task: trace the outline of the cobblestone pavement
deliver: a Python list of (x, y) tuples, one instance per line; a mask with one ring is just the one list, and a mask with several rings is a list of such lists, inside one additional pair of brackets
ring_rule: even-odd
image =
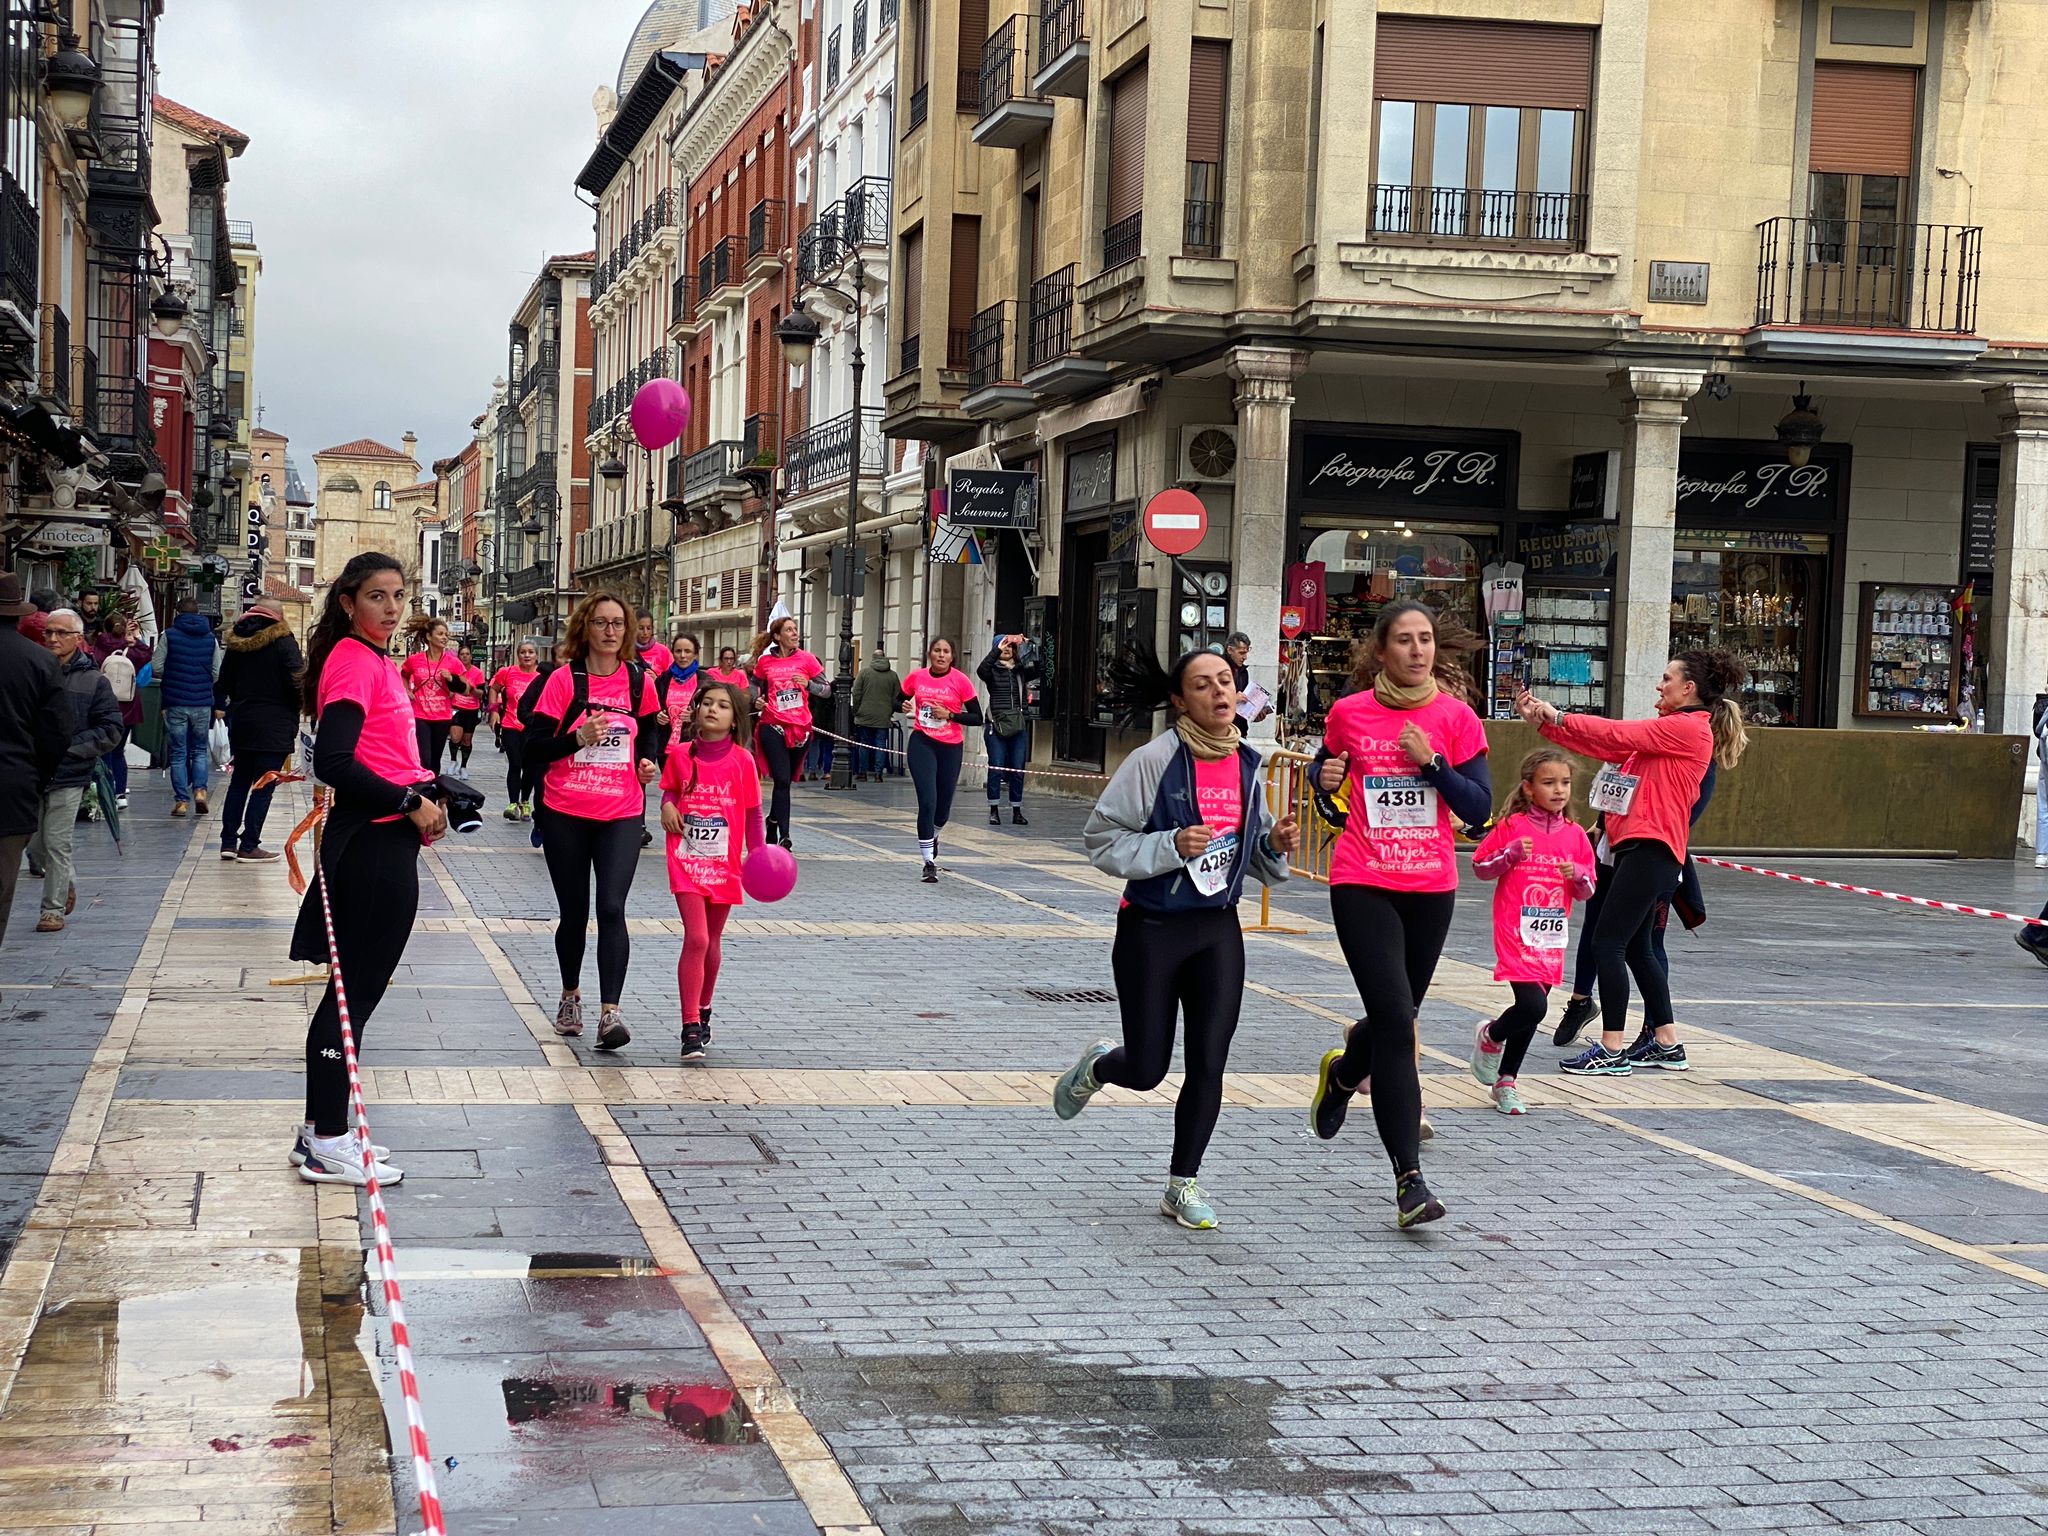
[[(416, 938), (365, 1046), (374, 1129), (409, 1177), (389, 1198), (442, 1489), (455, 1533), (1182, 1533), (1860, 1531), (1985, 1533), (2048, 1529), (2048, 981), (2001, 925), (1710, 871), (1710, 924), (1672, 945), (1691, 1074), (1565, 1080), (1539, 1045), (1523, 1078), (1534, 1112), (1514, 1123), (1492, 1114), (1461, 1064), (1474, 1020), (1498, 1005), (1478, 891), (1469, 891), (1423, 1023), (1430, 1173), (1451, 1215), (1424, 1233), (1394, 1231), (1384, 1162), (1365, 1124), (1324, 1145), (1301, 1124), (1312, 1064), (1357, 1006), (1316, 887), (1289, 888), (1256, 938), (1226, 1106), (1204, 1173), (1223, 1226), (1190, 1234), (1157, 1217), (1172, 1097), (1106, 1093), (1068, 1125), (1047, 1110), (1048, 1085), (1087, 1039), (1117, 1031), (1107, 959), (1115, 890), (1078, 856), (1079, 805), (1033, 797), (1030, 828), (988, 827), (977, 790), (963, 791), (938, 888), (920, 886), (903, 789), (798, 790), (799, 892), (732, 923), (709, 1066), (674, 1064), (675, 916), (652, 851), (632, 893), (631, 1048), (610, 1060), (547, 1029), (558, 982), (541, 858), (501, 819), (427, 858)], [(60, 936), (14, 932), (0, 961), (0, 1158), (0, 1532), (393, 1532), (419, 1529), (407, 1473), (387, 1456), (397, 1408), (386, 1321), (365, 1299), (358, 1199), (296, 1181), (281, 1158), (298, 1118), (303, 1021), (317, 995), (284, 957), (293, 902), (281, 869), (225, 865), (144, 776), (123, 861), (90, 832), (79, 918)], [(1885, 862), (1840, 877), (2033, 911), (2048, 879), (2023, 865)]]

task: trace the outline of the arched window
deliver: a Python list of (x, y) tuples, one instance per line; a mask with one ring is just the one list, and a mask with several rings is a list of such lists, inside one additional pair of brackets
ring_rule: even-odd
[(380, 510), (387, 510), (392, 508), (392, 487), (387, 481), (378, 481), (373, 488), (373, 508)]

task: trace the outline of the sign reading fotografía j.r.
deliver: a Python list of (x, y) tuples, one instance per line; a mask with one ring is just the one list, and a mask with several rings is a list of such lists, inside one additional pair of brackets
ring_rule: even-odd
[(1035, 472), (1018, 470), (953, 468), (948, 473), (947, 513), (952, 522), (961, 526), (1030, 530), (1038, 527), (1038, 478)]

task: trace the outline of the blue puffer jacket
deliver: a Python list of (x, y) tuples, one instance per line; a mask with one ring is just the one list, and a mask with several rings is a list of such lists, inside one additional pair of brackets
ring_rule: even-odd
[(214, 664), (218, 646), (205, 617), (196, 613), (178, 613), (164, 638), (162, 658), (155, 671), (161, 685), (162, 708), (203, 708), (211, 710), (214, 703)]

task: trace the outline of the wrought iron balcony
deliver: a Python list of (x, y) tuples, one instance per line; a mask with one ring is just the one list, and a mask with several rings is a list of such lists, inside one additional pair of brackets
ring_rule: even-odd
[(826, 281), (846, 255), (841, 240), (842, 205), (826, 206), (800, 237), (797, 260), (799, 285), (805, 286)]
[(1579, 192), (1499, 191), (1465, 187), (1377, 185), (1373, 189), (1373, 232), (1379, 240), (1403, 243), (1520, 247), (1574, 251), (1584, 248), (1587, 197)]
[(1035, 281), (1030, 289), (1028, 359), (1030, 369), (1036, 369), (1071, 352), (1071, 344), (1075, 266), (1070, 265)]
[(738, 440), (720, 440), (684, 459), (681, 480), (681, 502), (685, 505), (693, 505), (714, 496), (725, 481), (736, 479), (744, 461), (744, 447)]
[(520, 380), (518, 399), (523, 402), (541, 390), (553, 390), (559, 386), (559, 352), (557, 344), (550, 342), (541, 345), (531, 357)]
[(1901, 223), (1887, 220), (1779, 217), (1759, 223), (1757, 324), (1892, 330), (1968, 335), (1975, 332), (1982, 248), (1982, 227)]
[(899, 344), (898, 373), (914, 373), (920, 367), (921, 351), (921, 338), (917, 334), (902, 339)]
[(779, 199), (764, 199), (757, 202), (749, 212), (746, 252), (750, 261), (778, 253), (785, 245), (784, 224), (785, 204)]
[(1083, 0), (1046, 0), (1038, 25), (1038, 44), (1032, 88), (1041, 94), (1085, 97), (1091, 46), (1084, 30)]
[(869, 16), (869, 0), (856, 0), (853, 12), (850, 46), (850, 62), (858, 62), (863, 56), (867, 48)]
[(1054, 108), (1033, 90), (1030, 54), (1035, 32), (1034, 17), (1021, 13), (1000, 24), (983, 43), (977, 75), (976, 102), (980, 113), (972, 134), (977, 144), (1013, 148), (1028, 144), (1050, 130)]
[(694, 320), (697, 306), (697, 295), (695, 279), (687, 274), (678, 274), (671, 284), (671, 324), (678, 325)]
[(25, 336), (33, 334), (38, 299), (40, 242), (40, 220), (38, 210), (17, 185), (13, 175), (0, 173), (0, 301), (15, 306)]
[(1103, 255), (1102, 270), (1109, 271), (1137, 260), (1142, 253), (1142, 214), (1134, 214), (1107, 227), (1103, 233)]
[(828, 35), (826, 55), (825, 85), (828, 92), (837, 88), (841, 77), (841, 60), (842, 28), (834, 27)]
[(780, 462), (781, 448), (779, 412), (763, 412), (749, 416), (743, 424), (742, 439), (743, 463), (747, 468), (772, 468)]
[(41, 306), (39, 349), (40, 374), (39, 387), (42, 394), (56, 401), (60, 409), (68, 412), (71, 393), (73, 359), (70, 341), (70, 325), (68, 317), (62, 308), (53, 303)]
[(1183, 253), (1189, 256), (1213, 258), (1221, 255), (1223, 206), (1220, 167), (1215, 162), (1191, 161), (1187, 163), (1187, 189), (1184, 207)]
[(841, 214), (838, 229), (841, 240), (847, 248), (864, 245), (886, 248), (889, 244), (891, 185), (890, 177), (870, 175), (857, 180), (850, 186), (841, 203)]
[(970, 367), (971, 359), (972, 327), (949, 327), (947, 334), (947, 347), (944, 366), (950, 372), (964, 372)]
[(878, 28), (887, 28), (897, 22), (899, 10), (899, 0), (880, 0), (878, 16)]
[(552, 584), (552, 562), (543, 560), (506, 574), (502, 587), (507, 596), (516, 597), (528, 595), (550, 589)]
[(929, 105), (929, 84), (919, 84), (911, 90), (906, 131), (915, 129), (927, 120)]
[(88, 436), (97, 438), (101, 433), (99, 364), (96, 351), (89, 347), (81, 347), (74, 350), (77, 366), (78, 394), (77, 405), (79, 424)]
[(1012, 306), (1008, 301), (1000, 301), (975, 314), (969, 326), (968, 361), (968, 384), (971, 391), (1015, 376), (1014, 350), (1005, 343), (1014, 334), (1008, 320)]
[(886, 468), (886, 440), (881, 429), (882, 410), (870, 407), (853, 411), (814, 426), (788, 439), (784, 445), (784, 473), (785, 497), (795, 498), (845, 484), (853, 470), (857, 451), (859, 474), (880, 476)]
[(711, 299), (717, 291), (739, 281), (744, 274), (746, 258), (742, 236), (728, 235), (718, 240), (699, 260), (696, 272), (700, 302)]
[(547, 506), (551, 508), (555, 502), (557, 467), (557, 455), (553, 452), (545, 452), (536, 457), (528, 468), (515, 481), (511, 489), (511, 504), (516, 506), (544, 491)]

